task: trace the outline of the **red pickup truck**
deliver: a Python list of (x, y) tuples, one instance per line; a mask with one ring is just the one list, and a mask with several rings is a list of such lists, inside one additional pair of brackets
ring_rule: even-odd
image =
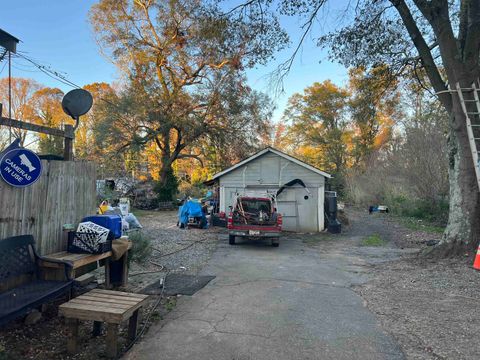
[(276, 205), (274, 198), (266, 197), (239, 196), (236, 199), (233, 207), (230, 207), (230, 211), (227, 222), (227, 228), (229, 232), (229, 244), (234, 246), (236, 237), (254, 238), (255, 239), (266, 238), (271, 240), (272, 247), (279, 247), (279, 238), (281, 234), (282, 220), (282, 216), (277, 212)]

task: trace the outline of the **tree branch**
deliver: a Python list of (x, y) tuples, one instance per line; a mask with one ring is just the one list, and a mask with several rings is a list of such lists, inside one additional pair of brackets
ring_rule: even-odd
[[(448, 2), (447, 0), (433, 0), (429, 1), (423, 0), (413, 0), (416, 6), (427, 20), (432, 28), (440, 47), (440, 52), (442, 55), (443, 65), (446, 67), (455, 68), (461, 57), (453, 31), (450, 20)], [(452, 83), (456, 81), (456, 78), (452, 77), (448, 79)], [(450, 72), (449, 76), (454, 74)]]
[[(432, 55), (431, 50), (420, 31), (409, 9), (404, 0), (390, 0), (397, 10), (417, 50), (422, 61), (423, 65), (433, 87), (436, 92), (447, 90), (446, 84), (442, 78)], [(437, 96), (446, 109), (450, 110), (452, 106), (452, 102), (450, 94), (446, 93), (442, 93)]]
[(161, 150), (165, 149), (164, 148), (157, 136), (154, 137), (155, 142), (159, 148)]
[(204, 165), (203, 161), (198, 155), (190, 154), (181, 154), (177, 156), (177, 159), (182, 159), (191, 158), (195, 159), (200, 162), (201, 166), (204, 167)]
[(277, 86), (282, 83), (284, 78), (289, 72), (297, 55), (301, 48), (306, 37), (310, 31), (313, 25), (315, 19), (322, 6), (325, 4), (326, 0), (320, 0), (310, 15), (308, 20), (302, 25), (302, 29), (305, 29), (292, 55), (286, 61), (279, 65), (275, 76), (275, 82), (277, 82)]
[[(470, 68), (477, 68), (478, 72), (478, 61), (480, 53), (480, 40), (479, 42), (480, 34), (480, 0), (472, 0), (470, 1), (463, 1), (462, 4), (469, 4), (463, 6), (467, 7), (465, 16), (467, 20), (466, 32), (464, 45), (462, 49), (463, 60), (465, 61)], [(471, 71), (475, 69), (469, 69)]]

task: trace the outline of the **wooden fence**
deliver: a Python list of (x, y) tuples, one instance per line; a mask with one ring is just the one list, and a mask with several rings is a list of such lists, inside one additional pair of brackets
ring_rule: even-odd
[(96, 169), (94, 164), (85, 162), (61, 161), (50, 161), (42, 160), (42, 173), (40, 179), (30, 186), (23, 188), (16, 188), (9, 185), (0, 179), (0, 239), (11, 236), (26, 234), (34, 234), (37, 249), (41, 255), (66, 250), (66, 243), (63, 236), (62, 225), (67, 224), (76, 224), (85, 216), (95, 214), (96, 202)]

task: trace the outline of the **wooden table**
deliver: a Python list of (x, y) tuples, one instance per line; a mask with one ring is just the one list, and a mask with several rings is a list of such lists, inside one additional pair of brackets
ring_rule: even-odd
[(144, 304), (149, 295), (145, 295), (115, 291), (95, 289), (59, 306), (60, 313), (65, 317), (69, 332), (67, 344), (68, 351), (72, 354), (77, 351), (78, 339), (78, 330), (79, 320), (94, 321), (93, 334), (95, 336), (100, 335), (102, 322), (107, 323), (106, 345), (108, 357), (116, 358), (118, 350), (118, 325), (129, 319), (128, 336), (129, 341), (133, 341), (136, 337), (139, 310)]
[[(63, 251), (43, 256), (46, 260), (41, 262), (42, 268), (57, 270), (61, 269), (63, 272), (63, 265), (56, 263), (48, 262), (48, 259), (65, 261), (72, 265), (72, 269), (70, 275), (72, 279), (75, 279), (77, 270), (87, 265), (98, 262), (104, 261), (105, 265), (105, 287), (110, 288), (110, 264), (112, 256), (112, 251), (107, 252), (100, 254), (84, 254), (70, 253), (66, 251)], [(123, 264), (122, 277), (121, 285), (126, 286), (128, 282), (128, 250), (120, 260)], [(58, 276), (64, 276), (62, 272), (56, 271), (54, 275), (48, 274), (44, 275), (46, 280), (54, 280)], [(131, 249), (132, 244), (130, 241), (128, 249)]]

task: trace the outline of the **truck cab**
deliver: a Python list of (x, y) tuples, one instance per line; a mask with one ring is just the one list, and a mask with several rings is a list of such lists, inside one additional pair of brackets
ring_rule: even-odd
[(233, 204), (230, 208), (230, 212), (227, 221), (227, 228), (229, 232), (229, 245), (235, 245), (235, 239), (239, 237), (255, 239), (260, 239), (264, 238), (269, 239), (273, 247), (278, 247), (282, 224), (282, 216), (277, 211), (276, 202), (274, 196), (237, 196)]

